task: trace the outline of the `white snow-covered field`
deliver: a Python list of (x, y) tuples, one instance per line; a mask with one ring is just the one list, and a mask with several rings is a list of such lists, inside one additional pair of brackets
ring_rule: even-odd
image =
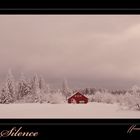
[(90, 103), (88, 104), (4, 104), (6, 105), (2, 104), (0, 106), (0, 118), (140, 118), (140, 111), (122, 110), (120, 106), (116, 104), (112, 104), (96, 103)]

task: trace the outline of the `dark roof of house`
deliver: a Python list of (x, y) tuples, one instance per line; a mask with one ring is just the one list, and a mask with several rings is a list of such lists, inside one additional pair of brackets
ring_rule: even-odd
[(88, 99), (88, 98), (81, 93), (79, 92), (75, 92), (72, 96), (68, 97), (68, 99), (73, 97), (74, 95), (79, 94)]

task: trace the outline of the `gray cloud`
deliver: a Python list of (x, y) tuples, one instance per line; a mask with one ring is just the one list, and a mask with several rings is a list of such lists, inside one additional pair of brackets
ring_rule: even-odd
[(5, 74), (8, 68), (11, 67), (16, 71), (23, 71), (28, 73), (35, 72), (41, 73), (45, 76), (47, 80), (53, 84), (60, 85), (62, 78), (66, 76), (72, 87), (82, 87), (93, 86), (111, 88), (126, 88), (136, 83), (140, 85), (140, 22), (140, 15), (0, 15), (0, 56), (1, 76)]

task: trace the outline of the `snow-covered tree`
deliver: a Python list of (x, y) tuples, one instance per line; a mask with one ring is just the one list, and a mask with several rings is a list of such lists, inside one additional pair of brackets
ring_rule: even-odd
[(39, 88), (44, 94), (46, 91), (46, 83), (42, 75), (41, 77), (40, 75), (39, 80)]
[(40, 92), (39, 83), (39, 79), (37, 74), (36, 73), (33, 77), (32, 82), (32, 93), (35, 94), (41, 93)]
[(90, 94), (90, 88), (86, 88), (85, 90), (85, 94)]
[(92, 101), (93, 100), (95, 102), (102, 102), (103, 100), (103, 94), (101, 92), (97, 91), (93, 97)]
[(50, 96), (49, 97), (48, 103), (55, 104), (65, 103), (66, 101), (65, 97), (64, 96), (61, 92), (57, 92), (53, 94), (48, 95)]
[(131, 88), (131, 90), (135, 92), (139, 90), (140, 90), (140, 87), (136, 85), (133, 85)]
[(130, 89), (130, 93), (137, 96), (140, 96), (140, 87), (136, 85), (132, 86), (132, 88)]
[[(30, 81), (31, 94), (27, 97), (32, 98), (28, 100), (30, 101), (33, 102), (40, 102), (41, 98), (40, 100), (41, 91), (39, 87), (39, 81), (38, 76), (36, 73)], [(26, 97), (25, 96), (25, 98), (26, 98)]]
[(21, 75), (18, 85), (18, 99), (19, 99), (26, 95), (31, 93), (31, 88), (28, 82), (27, 82), (25, 77), (23, 73), (21, 73)]
[(71, 93), (69, 87), (68, 88), (68, 83), (66, 79), (64, 79), (62, 86), (62, 93), (66, 98), (67, 99), (68, 95), (69, 97)]
[(114, 95), (108, 92), (103, 92), (103, 93), (99, 91), (98, 91), (94, 94), (96, 95), (90, 96), (92, 97), (92, 101), (97, 102), (112, 103), (110, 104), (117, 102), (117, 100), (116, 95)]
[(50, 85), (48, 83), (47, 85), (43, 77), (41, 76), (40, 75), (39, 82), (39, 87), (41, 91), (41, 92), (46, 93), (50, 93)]
[(1, 92), (0, 98), (0, 102), (3, 103), (13, 103), (16, 99), (17, 101), (17, 97), (16, 90), (14, 77), (11, 70), (9, 70), (8, 73), (7, 77)]
[(49, 84), (47, 84), (46, 87), (46, 93), (51, 93), (51, 89)]

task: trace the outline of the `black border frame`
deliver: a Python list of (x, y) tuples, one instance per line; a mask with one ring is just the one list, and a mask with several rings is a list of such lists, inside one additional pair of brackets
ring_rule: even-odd
[[(0, 119), (0, 131), (3, 130), (8, 129), (14, 126), (18, 127), (21, 126), (26, 129), (33, 130), (38, 130), (40, 134), (37, 138), (37, 139), (41, 138), (42, 139), (55, 139), (55, 135), (51, 135), (52, 131), (61, 137), (57, 137), (57, 139), (62, 138), (60, 139), (65, 139), (67, 138), (60, 134), (62, 134), (63, 133), (58, 133), (58, 129), (60, 129), (66, 134), (70, 134), (65, 130), (70, 129), (74, 129), (72, 130), (78, 132), (78, 134), (74, 133), (73, 136), (78, 139), (82, 138), (89, 139), (90, 139), (89, 133), (93, 134), (95, 138), (96, 136), (101, 139), (102, 135), (105, 138), (111, 139), (113, 138), (111, 134), (113, 134), (115, 138), (125, 138), (130, 139), (139, 137), (140, 133), (140, 131), (134, 132), (130, 134), (126, 133), (131, 125), (136, 125), (140, 126), (140, 119), (130, 118), (132, 119), (126, 119), (118, 118), (114, 119), (110, 118), (106, 119), (87, 119), (89, 118), (81, 119), (70, 119), (72, 118), (66, 119), (26, 119), (20, 118), (22, 119), (14, 118), (8, 119), (2, 118), (4, 119)], [(94, 7), (85, 3), (80, 5), (81, 7), (77, 4), (74, 7), (68, 3), (65, 6), (64, 2), (61, 6), (60, 2), (58, 5), (54, 5), (54, 3), (51, 3), (46, 6), (48, 7), (44, 7), (44, 3), (41, 7), (38, 8), (38, 3), (33, 6), (33, 7), (29, 4), (25, 9), (25, 5), (21, 4), (20, 2), (20, 6), (14, 3), (12, 5), (8, 5), (6, 4), (0, 5), (0, 14), (3, 15), (8, 15), (17, 14), (15, 15), (24, 14), (56, 14), (54, 15), (64, 14), (68, 15), (73, 14), (82, 14), (86, 15), (93, 14), (100, 14), (98, 15), (111, 14), (115, 15), (118, 14), (132, 14), (130, 15), (140, 14), (140, 9), (137, 4), (131, 3), (132, 4), (126, 3), (130, 5), (127, 8), (124, 2), (121, 7), (118, 8), (118, 5), (113, 4), (112, 8), (110, 3), (108, 6), (107, 3), (102, 5), (99, 3), (94, 4)], [(79, 135), (79, 133), (84, 133), (84, 137), (83, 135)], [(71, 136), (68, 137), (71, 138)]]

